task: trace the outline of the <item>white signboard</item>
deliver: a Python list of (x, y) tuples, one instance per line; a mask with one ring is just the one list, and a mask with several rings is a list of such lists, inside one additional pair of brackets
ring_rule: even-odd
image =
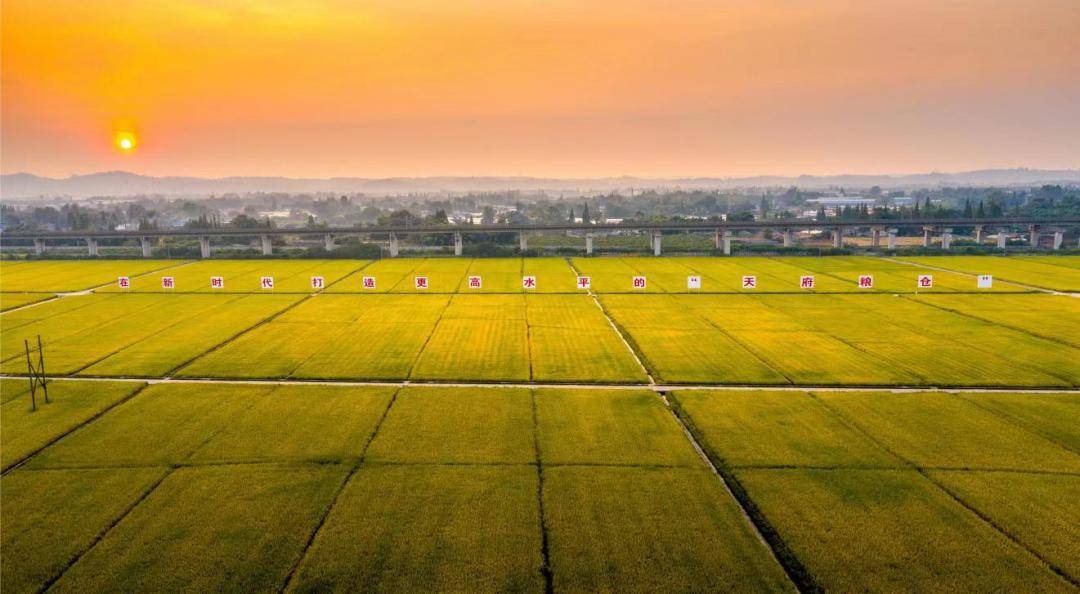
[(701, 289), (702, 284), (702, 280), (700, 276), (693, 275), (687, 277), (687, 288), (692, 290)]
[(537, 281), (536, 276), (523, 276), (522, 281), (522, 285), (523, 289), (537, 289)]
[(468, 276), (467, 279), (468, 288), (473, 289), (482, 289), (482, 281), (481, 276)]
[(362, 279), (362, 288), (367, 290), (368, 289), (372, 290), (376, 288), (376, 278), (371, 276), (364, 276)]
[(860, 275), (858, 278), (858, 287), (864, 289), (873, 289), (873, 275)]
[(129, 289), (131, 286), (130, 282), (130, 278), (126, 276), (118, 277), (118, 287), (121, 289)]
[(415, 289), (420, 290), (425, 290), (429, 288), (428, 277), (424, 276), (418, 276), (414, 278), (414, 283)]
[(577, 278), (577, 287), (580, 289), (587, 290), (591, 288), (591, 277), (586, 276), (582, 276)]
[(318, 290), (325, 288), (324, 277), (320, 276), (311, 276), (311, 288)]
[(933, 275), (918, 275), (917, 282), (917, 288), (922, 289), (927, 289), (933, 287)]
[(175, 289), (175, 284), (174, 277), (171, 276), (161, 277), (161, 285), (163, 289)]
[(977, 280), (977, 287), (981, 289), (988, 289), (992, 288), (993, 280), (992, 275), (978, 275)]
[(632, 280), (632, 288), (637, 289), (646, 289), (646, 276), (634, 276)]
[(224, 289), (224, 281), (223, 277), (219, 276), (211, 276), (210, 279), (210, 285), (212, 289)]
[(744, 275), (742, 278), (741, 289), (757, 289), (757, 281), (756, 276), (748, 275)]
[(274, 278), (270, 276), (262, 276), (260, 280), (260, 285), (262, 289), (274, 289)]
[(800, 277), (799, 284), (800, 288), (810, 290), (814, 289), (816, 285), (816, 281), (815, 276), (811, 275), (804, 275)]

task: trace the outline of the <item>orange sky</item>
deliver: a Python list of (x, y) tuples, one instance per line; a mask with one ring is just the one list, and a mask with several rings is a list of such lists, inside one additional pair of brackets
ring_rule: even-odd
[[(396, 176), (423, 175), (661, 176), (946, 171), (991, 167), (1080, 168), (1080, 3), (1076, 0), (891, 1), (517, 0), (187, 0), (2, 0), (2, 169), (55, 176), (118, 169), (156, 175)], [(141, 144), (129, 155), (114, 147), (116, 131), (136, 130)]]

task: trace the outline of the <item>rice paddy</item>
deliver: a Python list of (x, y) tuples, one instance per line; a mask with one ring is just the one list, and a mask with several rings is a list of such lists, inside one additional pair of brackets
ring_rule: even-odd
[[(835, 258), (617, 258), (19, 262), (0, 267), (0, 491), (0, 588), (6, 592), (69, 591), (717, 591), (870, 591), (1075, 590), (1080, 587), (1080, 396), (1080, 304), (1063, 290), (1080, 285), (1077, 258)], [(38, 386), (31, 397), (25, 346), (41, 335), (49, 401)], [(993, 288), (979, 289), (977, 274), (994, 274)], [(933, 275), (933, 287), (918, 287), (919, 274)], [(873, 287), (859, 288), (859, 276), (873, 276)], [(814, 289), (799, 286), (803, 276), (814, 276)]]

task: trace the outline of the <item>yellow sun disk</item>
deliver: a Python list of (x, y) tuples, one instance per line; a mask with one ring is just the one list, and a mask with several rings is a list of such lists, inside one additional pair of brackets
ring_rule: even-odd
[(135, 148), (136, 142), (133, 134), (127, 133), (121, 133), (116, 136), (116, 145), (122, 152), (129, 152)]

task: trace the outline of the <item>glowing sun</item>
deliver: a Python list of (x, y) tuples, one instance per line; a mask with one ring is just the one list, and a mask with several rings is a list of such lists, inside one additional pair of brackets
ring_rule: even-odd
[(118, 149), (124, 153), (128, 153), (134, 150), (137, 144), (136, 138), (134, 134), (129, 132), (120, 132), (116, 134), (115, 143)]

